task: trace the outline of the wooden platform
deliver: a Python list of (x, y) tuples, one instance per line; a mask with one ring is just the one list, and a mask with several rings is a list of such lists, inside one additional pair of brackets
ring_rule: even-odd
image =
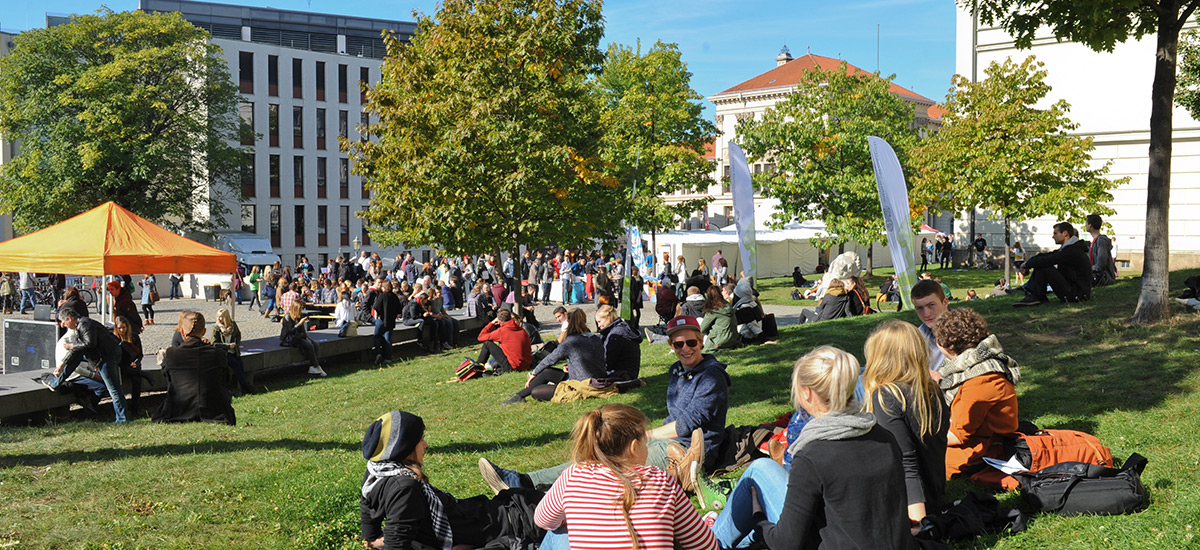
[[(0, 375), (0, 419), (58, 410), (65, 411), (75, 401), (72, 395), (51, 391), (36, 380), (45, 370)], [(339, 337), (337, 329), (310, 331), (309, 336), (318, 346), (318, 353), (323, 362), (334, 367), (340, 362), (351, 363), (373, 358), (373, 326), (364, 325), (359, 327), (357, 337)], [(302, 368), (307, 367), (307, 361), (300, 349), (280, 346), (278, 337), (243, 340), (241, 356), (247, 378), (253, 382), (255, 373), (269, 369), (293, 367)], [(154, 384), (143, 384), (142, 392), (166, 390), (166, 382), (154, 354), (148, 354), (143, 360), (143, 369), (154, 378)], [(418, 336), (416, 327), (399, 325), (392, 333), (392, 346), (415, 345)], [(460, 325), (460, 334), (477, 332), (482, 325), (480, 320), (454, 314)], [(129, 382), (124, 380), (127, 393), (130, 388)]]

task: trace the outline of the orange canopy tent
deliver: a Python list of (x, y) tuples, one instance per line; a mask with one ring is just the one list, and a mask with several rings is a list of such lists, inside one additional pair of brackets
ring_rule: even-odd
[(0, 243), (0, 270), (97, 276), (142, 273), (233, 273), (236, 269), (236, 255), (204, 245), (171, 232), (112, 202), (108, 202), (89, 211), (37, 232)]

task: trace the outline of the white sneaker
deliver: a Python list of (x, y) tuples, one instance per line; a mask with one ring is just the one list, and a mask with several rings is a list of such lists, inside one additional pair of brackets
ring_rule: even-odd
[(443, 346), (443, 351), (448, 351), (453, 349), (453, 347), (452, 345), (448, 343), (444, 343)]
[(308, 369), (308, 374), (315, 376), (322, 377), (322, 378), (327, 376), (327, 374), (321, 367), (317, 366), (313, 366)]

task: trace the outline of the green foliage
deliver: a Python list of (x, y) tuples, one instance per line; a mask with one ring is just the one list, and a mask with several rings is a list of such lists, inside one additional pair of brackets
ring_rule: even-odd
[(1081, 220), (1089, 213), (1109, 214), (1113, 211), (1104, 204), (1113, 199), (1109, 191), (1129, 179), (1104, 179), (1111, 162), (1092, 169), (1092, 138), (1073, 135), (1077, 125), (1068, 118), (1069, 104), (1062, 99), (1044, 108), (1039, 107), (1050, 91), (1043, 64), (1031, 56), (1018, 64), (1009, 58), (1001, 64), (993, 62), (985, 70), (985, 78), (978, 83), (955, 74), (952, 89), (943, 106), (947, 110), (941, 130), (915, 147), (911, 156), (918, 167), (915, 186), (923, 196), (915, 198), (949, 211), (988, 210), (990, 218), (1021, 220), (1051, 215), (1064, 220)]
[(206, 229), (229, 210), (224, 204), (238, 178), (241, 155), (231, 144), (242, 124), (235, 114), (239, 96), (217, 47), (208, 42), (209, 34), (183, 19), (180, 14), (148, 14), (138, 11), (116, 13), (106, 8), (93, 15), (73, 16), (71, 23), (20, 33), (10, 54), (0, 58), (0, 130), (7, 139), (20, 141), (20, 153), (0, 171), (0, 212), (13, 212), (15, 228), (25, 233), (40, 229), (112, 200), (146, 218), (176, 230)]
[(861, 72), (851, 74), (845, 61), (835, 69), (810, 71), (804, 74), (795, 92), (766, 111), (761, 119), (741, 121), (737, 127), (747, 156), (776, 163), (776, 171), (756, 175), (755, 186), (766, 196), (780, 199), (780, 211), (773, 216), (772, 224), (780, 226), (794, 219), (818, 219), (826, 224), (828, 234), (816, 240), (822, 246), (851, 242), (887, 242), (867, 137), (872, 136), (883, 138), (894, 148), (903, 167), (906, 163), (907, 152), (918, 137), (914, 124), (914, 106), (889, 90), (894, 75), (887, 78)]
[(670, 206), (663, 202), (662, 195), (675, 192), (704, 193), (712, 182), (713, 164), (703, 158), (704, 145), (716, 132), (716, 126), (702, 117), (702, 97), (689, 85), (691, 76), (676, 44), (668, 44), (658, 41), (643, 55), (639, 41), (636, 49), (618, 44), (610, 45), (603, 69), (595, 81), (603, 110), (601, 121), (605, 132), (602, 144), (602, 159), (611, 164), (618, 179), (627, 187), (636, 181), (637, 192), (632, 209), (625, 217), (626, 222), (637, 226), (645, 233), (669, 229), (708, 203), (708, 198), (686, 201)]
[(443, 1), (435, 19), (419, 14), (417, 31), (408, 45), (388, 37), (389, 57), (383, 62), (381, 82), (368, 92), (367, 110), (380, 120), (369, 128), (374, 139), (364, 142), (342, 142), (375, 198), (363, 216), (381, 242), (435, 245), (457, 254), (499, 249), (514, 250), (517, 244), (577, 246), (615, 232), (627, 207), (617, 180), (604, 172), (598, 149), (601, 132), (596, 101), (586, 80), (598, 71), (604, 57), (597, 45), (604, 31), (598, 0), (506, 0), (495, 2)]
[(1180, 41), (1178, 79), (1175, 100), (1176, 104), (1187, 109), (1193, 118), (1200, 119), (1200, 34), (1194, 29), (1183, 34)]

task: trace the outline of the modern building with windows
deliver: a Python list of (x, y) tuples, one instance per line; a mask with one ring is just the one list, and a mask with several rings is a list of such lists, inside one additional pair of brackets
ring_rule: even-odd
[(186, 20), (210, 32), (213, 43), (220, 47), (242, 96), (240, 115), (254, 128), (254, 134), (241, 136), (241, 145), (248, 148), (242, 173), (240, 201), (228, 205), (230, 219), (214, 220), (215, 226), (267, 236), (285, 264), (295, 265), (301, 255), (318, 267), (337, 254), (353, 255), (359, 246), (388, 260), (399, 251), (375, 246), (357, 213), (369, 207), (370, 195), (359, 177), (352, 174), (348, 155), (340, 151), (338, 138), (365, 139), (359, 129), (370, 125), (363, 84), (375, 85), (380, 80), (380, 65), (386, 52), (381, 33), (387, 31), (406, 41), (415, 33), (415, 23), (183, 0), (139, 0), (139, 9), (148, 12), (179, 12)]

